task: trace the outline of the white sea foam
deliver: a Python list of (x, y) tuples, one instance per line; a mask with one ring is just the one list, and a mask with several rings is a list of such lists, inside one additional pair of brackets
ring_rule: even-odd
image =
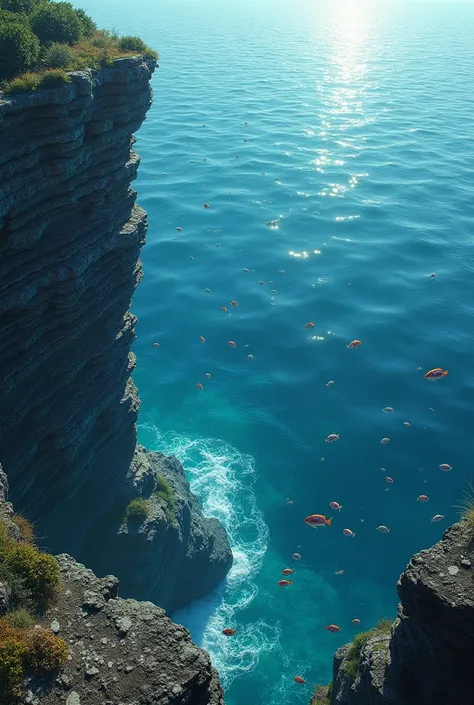
[[(223, 686), (227, 689), (235, 678), (251, 671), (256, 667), (262, 654), (279, 647), (280, 630), (278, 625), (269, 625), (262, 621), (245, 623), (244, 611), (259, 593), (255, 578), (260, 570), (268, 544), (269, 532), (257, 504), (253, 487), (256, 477), (254, 459), (221, 440), (191, 437), (171, 432), (163, 434), (155, 427), (143, 424), (147, 436), (154, 435), (153, 449), (178, 458), (184, 466), (193, 491), (199, 498), (204, 515), (218, 518), (227, 530), (234, 557), (233, 566), (224, 583), (208, 596), (175, 613), (172, 618), (189, 629), (194, 640), (211, 654), (214, 666), (218, 669)], [(238, 626), (238, 640), (222, 636), (222, 629)]]

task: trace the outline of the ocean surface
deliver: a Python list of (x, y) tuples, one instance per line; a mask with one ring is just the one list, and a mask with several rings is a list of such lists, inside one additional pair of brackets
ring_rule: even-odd
[[(227, 580), (215, 594), (174, 615), (211, 654), (225, 688), (227, 705), (307, 705), (313, 685), (330, 681), (334, 650), (379, 619), (397, 615), (396, 580), (414, 551), (430, 546), (458, 516), (457, 506), (473, 478), (474, 220), (474, 4), (466, 2), (415, 2), (286, 0), (86, 0), (81, 3), (101, 26), (141, 36), (160, 53), (160, 68), (153, 77), (154, 102), (135, 145), (143, 160), (135, 187), (151, 223), (142, 257), (145, 277), (131, 304), (139, 319), (135, 378), (142, 400), (139, 437), (148, 447), (180, 457), (206, 514), (219, 517), (229, 532), (236, 562)], [(302, 519), (315, 512), (332, 518), (332, 525), (313, 530)], [(423, 374), (439, 366), (450, 374), (431, 384)], [(285, 567), (295, 569), (288, 588), (277, 586)], [(238, 630), (232, 639), (220, 634), (225, 626)], [(340, 434), (336, 443), (325, 443), (327, 434)], [(340, 626), (338, 634), (324, 630), (331, 623)]]

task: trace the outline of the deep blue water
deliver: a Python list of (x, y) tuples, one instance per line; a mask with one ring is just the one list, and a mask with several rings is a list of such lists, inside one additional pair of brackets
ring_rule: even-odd
[[(434, 543), (457, 514), (456, 505), (473, 474), (474, 192), (474, 114), (471, 106), (474, 86), (474, 6), (470, 3), (274, 0), (135, 0), (81, 2), (101, 25), (141, 36), (161, 53), (160, 68), (152, 79), (156, 98), (136, 144), (143, 161), (136, 187), (151, 222), (143, 258), (145, 277), (131, 305), (139, 318), (135, 380), (142, 398), (140, 440), (151, 448), (179, 455), (207, 514), (221, 517), (229, 532), (235, 553), (235, 567), (219, 593), (176, 615), (211, 653), (225, 687), (227, 705), (299, 705), (307, 702), (313, 683), (330, 681), (333, 650), (382, 617), (397, 614), (396, 580), (413, 552)], [(301, 521), (311, 512), (333, 516), (333, 526), (312, 530)], [(431, 384), (422, 374), (435, 366), (450, 370), (446, 378)], [(294, 567), (293, 585), (285, 589), (276, 586), (284, 567)], [(219, 633), (226, 625), (237, 628), (237, 636), (229, 640)], [(340, 441), (330, 445), (323, 441), (329, 433), (340, 433)], [(325, 632), (328, 623), (339, 624), (340, 634)], [(340, 513), (329, 510), (330, 500), (344, 505)], [(353, 338), (364, 341), (359, 349), (346, 348)], [(298, 673), (308, 680), (304, 686), (292, 682)], [(344, 527), (356, 532), (354, 539), (342, 535)], [(380, 523), (389, 526), (391, 533), (376, 532)], [(415, 500), (420, 493), (430, 496), (426, 504)], [(446, 518), (437, 524), (430, 521), (438, 512)], [(440, 463), (451, 464), (452, 472), (441, 472)], [(291, 561), (296, 550), (303, 560)]]

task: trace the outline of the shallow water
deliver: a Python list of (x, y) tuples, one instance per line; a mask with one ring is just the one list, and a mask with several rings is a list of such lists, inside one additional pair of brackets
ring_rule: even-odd
[[(175, 615), (210, 652), (224, 682), (227, 705), (296, 705), (307, 703), (313, 683), (330, 681), (333, 651), (356, 633), (353, 617), (369, 628), (379, 618), (397, 614), (396, 580), (412, 553), (433, 543), (457, 516), (456, 506), (472, 475), (474, 243), (473, 51), (474, 5), (455, 1), (408, 3), (296, 0), (289, 1), (139, 0), (133, 3), (87, 0), (83, 4), (101, 25), (140, 35), (161, 53), (160, 68), (152, 79), (156, 98), (136, 144), (143, 161), (136, 187), (151, 222), (143, 255), (145, 277), (131, 306), (139, 318), (135, 379), (142, 399), (140, 440), (150, 447), (180, 456), (207, 514), (220, 517), (230, 533), (236, 560), (227, 582), (214, 595)], [(333, 526), (312, 531), (301, 519), (312, 512), (333, 516)], [(448, 377), (432, 384), (422, 374), (438, 365), (450, 371)], [(285, 589), (276, 586), (284, 567), (294, 567), (293, 585)], [(232, 640), (220, 635), (224, 625), (239, 630)], [(338, 635), (323, 630), (330, 622), (342, 626)], [(345, 347), (353, 338), (364, 341), (359, 350)], [(323, 442), (328, 433), (341, 434), (336, 444)], [(344, 506), (340, 513), (329, 510), (334, 499)], [(293, 683), (296, 674), (306, 677), (307, 686)], [(381, 523), (392, 529), (384, 535), (375, 530)], [(355, 539), (342, 535), (343, 527), (355, 531)], [(430, 496), (427, 504), (415, 501), (420, 493)], [(452, 472), (440, 472), (440, 463), (450, 463)], [(437, 524), (430, 521), (438, 512), (446, 518)], [(296, 550), (303, 560), (291, 562)]]

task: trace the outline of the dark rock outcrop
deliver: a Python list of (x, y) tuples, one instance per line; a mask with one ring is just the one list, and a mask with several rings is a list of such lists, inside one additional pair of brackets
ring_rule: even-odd
[[(66, 641), (69, 648), (68, 660), (59, 672), (32, 677), (23, 684), (21, 702), (31, 705), (117, 705), (122, 704), (153, 705), (224, 705), (218, 675), (212, 668), (208, 654), (193, 644), (186, 629), (172, 623), (163, 610), (151, 603), (118, 598), (118, 579), (110, 575), (100, 580), (88, 569), (64, 553), (58, 557), (61, 576), (61, 588), (53, 606), (38, 622)], [(0, 521), (7, 526), (9, 533), (19, 539), (18, 527), (11, 522), (12, 506), (4, 501), (3, 490), (8, 486), (0, 465)]]
[[(11, 98), (0, 95), (0, 391), (0, 460), (10, 481), (10, 496), (16, 508), (34, 521), (50, 552), (68, 552), (100, 574), (105, 566), (123, 580), (126, 594), (155, 600), (172, 610), (210, 590), (226, 575), (232, 559), (225, 533), (217, 521), (204, 519), (178, 464), (167, 461), (168, 474), (178, 496), (174, 519), (167, 522), (156, 514), (133, 538), (121, 528), (126, 507), (138, 491), (149, 496), (153, 488), (140, 488), (135, 470), (141, 466), (143, 451), (136, 451), (136, 420), (140, 401), (130, 376), (136, 361), (131, 351), (136, 319), (128, 310), (133, 292), (143, 273), (138, 257), (146, 235), (146, 213), (135, 203), (136, 193), (129, 187), (137, 172), (139, 158), (132, 148), (134, 131), (139, 128), (151, 103), (150, 77), (156, 66), (154, 59), (137, 57), (117, 60), (110, 69), (72, 73), (73, 83), (60, 88)], [(187, 575), (195, 567), (200, 577)]]
[(393, 626), (390, 636), (376, 635), (372, 636), (362, 649), (358, 666), (358, 677), (353, 681), (347, 674), (349, 644), (336, 652), (331, 705), (474, 705), (474, 562), (474, 530), (465, 521), (448, 528), (440, 542), (414, 556), (397, 584), (400, 599), (399, 616)]

